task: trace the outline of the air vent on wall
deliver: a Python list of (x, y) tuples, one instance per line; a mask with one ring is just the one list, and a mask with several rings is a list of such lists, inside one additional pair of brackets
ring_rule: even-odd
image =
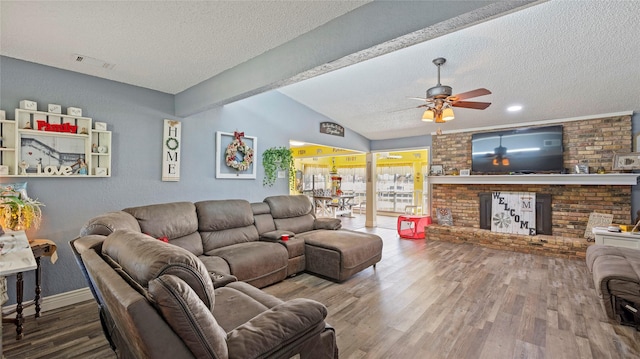
[(94, 58), (78, 54), (74, 54), (73, 59), (75, 62), (85, 64), (110, 70), (114, 68), (115, 64), (111, 64), (99, 59)]

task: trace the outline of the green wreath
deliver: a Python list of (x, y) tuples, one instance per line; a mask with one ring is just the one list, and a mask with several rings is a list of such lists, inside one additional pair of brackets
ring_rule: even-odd
[[(179, 146), (179, 141), (175, 138), (171, 137), (167, 139), (165, 143), (166, 147), (171, 150), (176, 150)], [(173, 145), (173, 146), (171, 145), (172, 143)]]

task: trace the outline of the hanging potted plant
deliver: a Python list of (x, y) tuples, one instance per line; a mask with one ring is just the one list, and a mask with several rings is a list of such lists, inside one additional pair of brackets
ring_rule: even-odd
[(288, 148), (284, 147), (271, 147), (263, 152), (262, 157), (262, 162), (264, 170), (263, 186), (273, 186), (277, 177), (278, 170), (287, 171), (289, 176), (289, 186), (292, 187), (295, 180), (295, 170), (292, 151)]

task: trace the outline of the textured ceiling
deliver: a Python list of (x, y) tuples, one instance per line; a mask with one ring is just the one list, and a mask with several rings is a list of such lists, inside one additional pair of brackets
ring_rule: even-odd
[[(1, 3), (1, 31), (0, 54), (6, 56), (78, 72), (174, 94), (184, 90), (282, 44), (370, 1), (105, 1), (3, 1)], [(116, 66), (111, 70), (74, 62), (71, 56), (78, 52), (82, 55), (102, 60)]]
[[(494, 10), (453, 18), (423, 30), (359, 52), (294, 77), (295, 81), (316, 76), (277, 90), (347, 128), (375, 141), (434, 133), (440, 126), (444, 132), (492, 126), (517, 125), (536, 121), (640, 110), (640, 47), (637, 39), (640, 34), (640, 1), (592, 1), (548, 1), (529, 6), (517, 1), (495, 3)], [(175, 94), (282, 45), (359, 7), (367, 1), (13, 1), (1, 0), (0, 5), (0, 54), (7, 56)], [(420, 121), (422, 110), (413, 108), (421, 103), (407, 98), (423, 96), (426, 90), (436, 84), (436, 68), (430, 61), (437, 57), (446, 57), (448, 62), (442, 67), (442, 83), (453, 87), (454, 94), (485, 86), (494, 93), (477, 99), (494, 103), (486, 110), (456, 109), (456, 119), (441, 126)], [(112, 70), (72, 61), (74, 52), (115, 64)], [(507, 113), (505, 108), (513, 103), (524, 106), (520, 113)]]
[[(367, 138), (377, 140), (422, 135), (435, 132), (439, 127), (444, 131), (467, 130), (480, 127), (514, 125), (537, 121), (569, 118), (627, 111), (640, 111), (640, 47), (637, 42), (640, 31), (640, 1), (549, 1), (406, 48), (279, 89), (284, 94)], [(441, 83), (453, 87), (453, 94), (484, 87), (494, 93), (471, 100), (493, 102), (487, 110), (455, 109), (456, 119), (443, 125), (419, 121), (424, 110), (413, 108), (421, 103), (407, 98), (425, 96), (425, 90), (437, 84), (437, 68), (431, 63), (436, 56), (448, 59), (441, 69)], [(505, 108), (515, 104), (523, 105), (523, 110), (517, 113), (508, 113)]]

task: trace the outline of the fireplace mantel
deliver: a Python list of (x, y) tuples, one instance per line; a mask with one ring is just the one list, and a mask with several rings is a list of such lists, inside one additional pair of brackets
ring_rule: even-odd
[(532, 174), (510, 175), (481, 175), (459, 176), (429, 176), (429, 182), (432, 184), (534, 184), (557, 185), (636, 185), (640, 173), (613, 173), (609, 174)]

